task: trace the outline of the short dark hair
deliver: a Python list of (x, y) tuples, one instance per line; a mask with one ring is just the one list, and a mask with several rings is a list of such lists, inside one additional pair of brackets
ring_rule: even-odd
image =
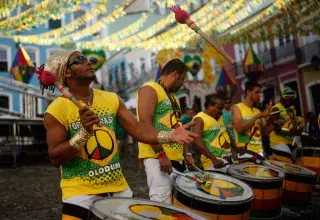
[(180, 60), (178, 59), (173, 59), (169, 61), (163, 68), (161, 75), (168, 75), (172, 72), (177, 71), (178, 74), (180, 75), (188, 70), (187, 66)]
[(205, 104), (205, 108), (209, 108), (207, 107), (212, 106), (216, 104), (218, 100), (222, 100), (221, 99), (219, 96), (215, 95), (213, 95), (209, 96), (206, 100), (204, 106)]
[(261, 88), (261, 85), (259, 83), (255, 82), (247, 82), (245, 85), (245, 91), (244, 91), (246, 95), (247, 93), (247, 91), (252, 91), (255, 90), (253, 89), (257, 87)]

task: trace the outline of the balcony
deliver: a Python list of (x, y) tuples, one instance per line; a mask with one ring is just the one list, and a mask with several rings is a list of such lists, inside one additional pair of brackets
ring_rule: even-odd
[(310, 43), (304, 46), (297, 49), (297, 53), (298, 63), (300, 65), (307, 65), (311, 63), (311, 60), (313, 56), (317, 56), (320, 57), (320, 40), (318, 40)]
[(293, 58), (294, 60), (295, 55), (293, 42), (288, 42), (288, 43), (281, 45), (275, 48), (276, 58), (277, 62), (280, 62), (290, 60)]
[(268, 51), (266, 52), (258, 55), (258, 56), (261, 60), (264, 65), (264, 68), (267, 69), (272, 67), (272, 61), (270, 51)]

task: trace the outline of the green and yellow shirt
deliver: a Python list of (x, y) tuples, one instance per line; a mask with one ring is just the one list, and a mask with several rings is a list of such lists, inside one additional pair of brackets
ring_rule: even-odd
[[(252, 134), (252, 137), (250, 141), (247, 146), (247, 149), (257, 153), (262, 153), (263, 151), (262, 143), (261, 130), (261, 119), (258, 119), (254, 124), (251, 129), (248, 130), (242, 133), (237, 133), (235, 129), (234, 128), (235, 138), (235, 142), (236, 140), (237, 147), (245, 147), (245, 145), (249, 140), (249, 139)], [(240, 109), (238, 110), (240, 110), (243, 123), (244, 123), (248, 121), (254, 116), (260, 114), (260, 110), (256, 108), (251, 108), (247, 106), (243, 103), (239, 103), (235, 105)]]
[[(174, 115), (173, 107), (170, 100), (163, 87), (159, 84), (155, 82), (149, 82), (140, 87), (149, 86), (154, 89), (157, 95), (158, 100), (156, 106), (153, 119), (153, 125), (157, 130), (166, 131), (171, 131), (177, 124), (181, 127), (181, 122), (177, 119), (175, 113)], [(163, 144), (163, 148), (167, 156), (170, 160), (180, 161), (184, 159), (183, 154), (183, 146), (179, 144), (173, 143)], [(143, 143), (139, 142), (138, 147), (139, 145), (139, 158), (157, 158), (156, 154), (150, 145)], [(178, 99), (173, 94), (174, 100), (175, 98), (176, 103), (179, 103)], [(139, 121), (139, 109), (137, 106), (137, 111), (138, 119)]]
[[(61, 166), (61, 180), (62, 196), (63, 200), (70, 197), (86, 194), (97, 194), (111, 192), (118, 192), (127, 189), (128, 185), (122, 173), (119, 156), (117, 143), (115, 135), (115, 130), (116, 116), (119, 105), (119, 100), (117, 94), (93, 89), (94, 95), (92, 106), (90, 108), (101, 120), (102, 127), (96, 127), (94, 131), (95, 136), (93, 136), (88, 140), (83, 149), (78, 152), (74, 159)], [(59, 97), (54, 102), (50, 104), (46, 112), (50, 114), (58, 120), (65, 128), (69, 139), (83, 127), (79, 120), (79, 109), (73, 102), (68, 99), (63, 97)]]
[[(201, 118), (203, 121), (204, 125), (203, 127), (202, 138), (207, 148), (211, 153), (211, 154), (220, 159), (222, 158), (223, 154), (230, 152), (231, 148), (230, 139), (229, 135), (227, 132), (223, 122), (223, 118), (221, 116), (218, 121), (212, 117), (203, 112), (199, 112), (194, 118), (193, 120), (196, 118)], [(206, 155), (201, 155), (201, 158), (200, 158), (202, 165), (204, 169), (207, 169), (212, 165), (212, 161), (205, 156)]]

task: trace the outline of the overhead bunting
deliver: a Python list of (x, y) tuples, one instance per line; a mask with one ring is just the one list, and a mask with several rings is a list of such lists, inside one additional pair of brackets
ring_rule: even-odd
[(260, 76), (264, 69), (263, 67), (263, 63), (261, 61), (255, 53), (251, 46), (250, 46), (247, 51), (245, 55), (245, 57), (242, 64), (243, 71), (246, 75), (249, 80), (249, 81), (253, 81), (257, 82), (259, 80)]
[(15, 56), (12, 66), (10, 70), (10, 78), (12, 78), (18, 81), (26, 83), (29, 83), (35, 70), (35, 66), (31, 59), (25, 50), (22, 46), (19, 46), (19, 47)]

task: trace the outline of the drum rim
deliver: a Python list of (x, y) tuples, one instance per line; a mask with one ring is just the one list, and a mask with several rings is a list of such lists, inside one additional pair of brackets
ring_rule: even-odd
[[(223, 204), (224, 205), (235, 205), (240, 204), (247, 203), (253, 200), (255, 196), (253, 188), (248, 184), (241, 180), (236, 179), (243, 184), (247, 186), (251, 189), (252, 195), (250, 198), (242, 200), (243, 201), (229, 201), (213, 200), (209, 200), (205, 198), (200, 197), (196, 195), (194, 195), (183, 189), (179, 186), (178, 185), (176, 182), (178, 178), (176, 178), (173, 183), (174, 185), (173, 191), (174, 190), (176, 190), (184, 194), (193, 199), (195, 199), (212, 204), (217, 205)], [(226, 176), (228, 175), (220, 174), (219, 172), (219, 175), (223, 175)], [(192, 172), (195, 173), (199, 173), (197, 172)], [(237, 178), (231, 177), (235, 179)], [(228, 177), (230, 177), (229, 175)]]
[[(276, 165), (269, 164), (264, 161), (263, 164), (267, 166), (271, 166), (272, 168), (277, 169), (280, 171), (284, 172), (285, 174), (287, 173), (300, 176), (309, 177), (315, 177), (316, 175), (316, 173), (309, 169), (305, 167), (294, 164), (286, 163), (288, 164), (293, 166), (297, 166), (298, 167), (303, 169), (301, 170), (306, 170), (311, 173), (305, 173), (297, 172), (286, 170), (280, 167), (274, 166)], [(275, 162), (281, 163), (285, 163), (286, 162), (276, 161)], [(271, 160), (273, 161), (275, 160)]]
[[(260, 181), (267, 182), (276, 182), (283, 181), (285, 177), (285, 173), (283, 171), (272, 168), (274, 167), (269, 167), (264, 165), (254, 164), (231, 164), (227, 169), (227, 173), (233, 177), (234, 177), (241, 180), (249, 180), (255, 182), (262, 182)], [(231, 167), (240, 166), (238, 165), (243, 166), (257, 166), (263, 168), (265, 167), (266, 168), (272, 169), (280, 173), (278, 174), (282, 175), (281, 177), (277, 177), (267, 178), (258, 179), (253, 177), (246, 177), (242, 175), (238, 174), (231, 173)], [(234, 175), (236, 176), (233, 176)]]
[[(180, 211), (186, 213), (186, 211), (192, 213), (201, 217), (204, 219), (208, 219), (209, 220), (209, 218), (208, 218), (202, 214), (196, 212), (192, 210), (186, 209), (176, 206), (158, 202), (153, 201), (142, 198), (123, 197), (109, 197), (105, 198), (100, 198), (95, 200), (92, 204), (90, 211), (91, 212), (95, 215), (99, 214), (101, 216), (96, 216), (98, 217), (102, 216), (103, 218), (108, 217), (113, 217), (114, 219), (114, 216), (105, 216), (105, 213), (103, 213), (99, 210), (94, 207), (94, 204), (102, 200), (120, 200), (118, 199), (127, 200), (139, 200), (139, 201), (152, 203), (152, 205), (157, 205), (166, 208)], [(149, 219), (147, 218), (140, 218), (143, 219)], [(97, 214), (93, 212), (93, 211), (97, 212)], [(174, 208), (174, 209), (172, 208), (173, 206)]]

